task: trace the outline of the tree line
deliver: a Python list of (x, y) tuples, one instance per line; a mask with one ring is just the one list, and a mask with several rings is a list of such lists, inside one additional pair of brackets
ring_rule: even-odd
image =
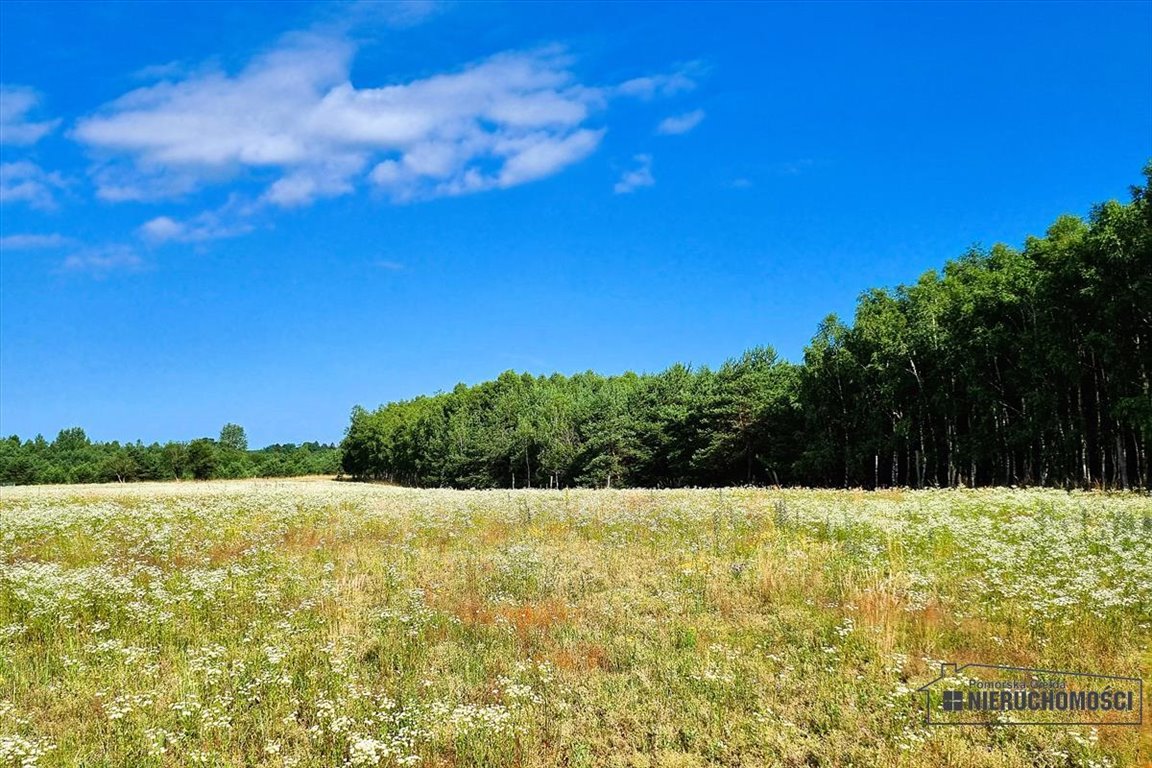
[(678, 364), (656, 374), (537, 376), (507, 372), (492, 381), (382, 406), (373, 412), (356, 406), (342, 444), (342, 470), (356, 478), (443, 487), (708, 486), (767, 483), (857, 487), (1019, 485), (1150, 488), (1149, 445), (1152, 434), (1152, 162), (1128, 203), (1112, 201), (1095, 206), (1087, 219), (1062, 215), (1042, 237), (1029, 237), (1021, 247), (975, 248), (908, 285), (862, 293), (850, 325), (831, 314), (820, 324), (799, 365), (780, 359), (770, 347), (755, 348), (713, 370)]
[(217, 439), (201, 438), (186, 442), (144, 443), (94, 442), (78, 427), (61, 430), (51, 443), (41, 436), (23, 441), (16, 435), (0, 440), (0, 484), (94, 483), (157, 480), (268, 477), (281, 477), (338, 473), (342, 454), (336, 445), (312, 442), (268, 446), (258, 450), (249, 450), (245, 430), (237, 424), (226, 424)]

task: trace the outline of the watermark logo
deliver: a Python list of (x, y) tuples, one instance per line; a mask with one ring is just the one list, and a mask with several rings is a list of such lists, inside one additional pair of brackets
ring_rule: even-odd
[(941, 664), (940, 676), (917, 690), (924, 696), (925, 722), (930, 725), (1141, 725), (1143, 721), (1143, 683), (1140, 678), (995, 665), (971, 664), (961, 666)]

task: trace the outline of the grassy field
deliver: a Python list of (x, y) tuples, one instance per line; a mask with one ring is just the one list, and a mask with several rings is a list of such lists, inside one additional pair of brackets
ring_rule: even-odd
[(940, 661), (998, 663), (1152, 677), (1152, 501), (1146, 496), (998, 490), (883, 493), (749, 490), (510, 492), (421, 491), (328, 482), (243, 482), (0, 489), (0, 766), (688, 766), (1146, 766), (1152, 753), (1150, 729), (1112, 727), (925, 727), (915, 687), (935, 677)]

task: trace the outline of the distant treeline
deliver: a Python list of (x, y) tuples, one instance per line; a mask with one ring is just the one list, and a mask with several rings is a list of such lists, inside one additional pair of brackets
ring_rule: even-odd
[(272, 445), (259, 450), (248, 450), (245, 432), (239, 425), (228, 424), (221, 430), (220, 439), (202, 438), (188, 442), (143, 443), (92, 442), (81, 428), (64, 429), (50, 443), (41, 436), (23, 442), (16, 435), (0, 440), (0, 484), (94, 483), (154, 480), (273, 477), (338, 473), (340, 468), (340, 451), (336, 446), (310, 442), (300, 444)]
[(509, 372), (490, 382), (368, 410), (355, 408), (343, 444), (343, 470), (357, 478), (389, 480), (409, 485), (466, 487), (667, 486), (767, 483), (843, 486), (1049, 485), (1071, 487), (1150, 487), (1149, 448), (1152, 429), (1152, 163), (1144, 187), (1133, 188), (1130, 203), (1110, 202), (1094, 207), (1088, 221), (1067, 215), (1058, 219), (1043, 238), (1029, 238), (1021, 250), (1001, 245), (971, 252), (897, 290), (871, 290), (860, 296), (852, 326), (831, 315), (821, 323), (799, 366), (781, 360), (767, 347), (752, 350), (714, 370), (675, 365), (660, 374), (534, 376)]

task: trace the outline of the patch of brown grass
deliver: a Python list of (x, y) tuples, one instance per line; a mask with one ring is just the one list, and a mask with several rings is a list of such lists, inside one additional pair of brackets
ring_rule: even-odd
[(233, 539), (233, 540), (218, 542), (210, 547), (206, 553), (210, 566), (219, 566), (236, 560), (240, 558), (242, 552), (252, 544), (244, 539)]
[(282, 542), (284, 549), (291, 551), (311, 550), (322, 546), (325, 542), (324, 532), (317, 526), (300, 526), (289, 528), (284, 535)]
[(559, 669), (566, 671), (586, 672), (596, 670), (608, 670), (611, 666), (608, 652), (603, 645), (592, 643), (579, 643), (573, 646), (560, 648), (547, 655), (547, 660)]
[(477, 532), (478, 539), (484, 546), (494, 546), (501, 545), (509, 539), (512, 534), (512, 526), (506, 523), (500, 522), (491, 522), (486, 525)]
[(509, 606), (492, 606), (474, 593), (453, 603), (446, 609), (465, 625), (474, 627), (494, 625), (498, 622), (505, 621), (511, 624), (522, 641), (547, 633), (558, 627), (569, 624), (574, 618), (572, 609), (562, 601), (551, 599)]
[(501, 608), (501, 614), (512, 621), (519, 634), (524, 635), (534, 632), (546, 632), (556, 626), (568, 623), (570, 615), (568, 606), (564, 603), (554, 600), (547, 600), (537, 603), (530, 603), (519, 606)]

